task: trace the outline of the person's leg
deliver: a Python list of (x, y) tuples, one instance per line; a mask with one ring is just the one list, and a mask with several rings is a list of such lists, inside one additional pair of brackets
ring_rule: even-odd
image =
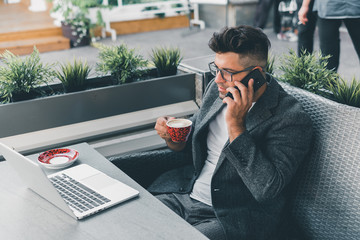
[(205, 204), (196, 200), (190, 198), (189, 194), (163, 194), (159, 195), (156, 195), (157, 198), (172, 210), (192, 225), (210, 239), (213, 240), (218, 240), (225, 239), (225, 235), (222, 228), (220, 223), (216, 217), (212, 207)]
[(254, 26), (257, 27), (262, 28), (262, 29), (266, 27), (266, 25), (270, 9), (273, 2), (273, 0), (259, 0), (258, 4), (257, 4), (254, 22)]
[(184, 202), (183, 204), (178, 198), (176, 198), (174, 194), (162, 194), (154, 196), (158, 199), (170, 209), (181, 217), (185, 219), (186, 213), (186, 206), (184, 206)]
[(274, 15), (273, 24), (274, 32), (276, 33), (280, 33), (281, 29), (281, 16), (278, 10), (279, 5), (282, 0), (275, 0), (274, 3)]
[(188, 213), (186, 220), (211, 240), (221, 240), (226, 239), (223, 229), (220, 222), (216, 217), (215, 213), (212, 206), (209, 206), (201, 202), (191, 198), (187, 195), (182, 197), (187, 201), (191, 202), (192, 207)]
[(340, 44), (339, 29), (342, 22), (342, 20), (340, 19), (325, 19), (318, 17), (317, 21), (318, 23), (318, 27), (320, 43), (320, 49), (323, 55), (331, 55), (330, 59), (329, 57), (329, 62), (327, 66), (328, 69), (333, 69), (337, 71), (339, 64), (340, 48)]
[(284, 32), (285, 26), (284, 28), (285, 24), (285, 19), (286, 15), (285, 17), (284, 13), (279, 13), (280, 15), (280, 27), (278, 32), (277, 33), (277, 38), (280, 40), (286, 40), (286, 37)]
[(213, 218), (213, 219), (206, 220), (201, 222), (199, 222), (193, 225), (194, 227), (210, 239), (213, 240), (222, 240), (226, 239), (226, 238), (220, 223), (217, 218)]
[(309, 15), (308, 18), (309, 20), (306, 25), (302, 24), (298, 25), (298, 55), (300, 55), (302, 50), (306, 50), (309, 54), (313, 52), (314, 38), (314, 34), (316, 26), (316, 16), (315, 14), (311, 14), (311, 18)]
[(300, 24), (298, 26), (298, 54), (300, 57), (302, 50), (306, 50), (309, 54), (313, 52), (314, 38), (314, 33), (316, 28), (317, 12), (312, 12), (313, 2), (315, 1), (311, 1), (309, 8), (309, 12), (307, 14), (308, 21), (306, 25)]
[(360, 61), (360, 33), (359, 29), (360, 23), (360, 18), (354, 18), (352, 19), (345, 19), (344, 21), (350, 36), (352, 40), (353, 44), (358, 56), (358, 57)]

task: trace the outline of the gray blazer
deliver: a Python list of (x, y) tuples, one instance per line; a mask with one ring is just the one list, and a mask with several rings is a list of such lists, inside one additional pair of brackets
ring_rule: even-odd
[[(286, 199), (286, 188), (292, 179), (299, 165), (309, 152), (312, 134), (311, 120), (296, 100), (285, 92), (275, 79), (268, 75), (268, 88), (248, 114), (246, 121), (246, 131), (231, 143), (227, 142), (224, 146), (211, 181), (212, 202), (215, 213), (221, 224), (228, 239), (269, 239), (279, 224), (282, 216)], [(203, 100), (203, 104), (198, 112), (192, 117), (193, 129), (187, 145), (184, 151), (192, 151), (192, 159), (188, 159), (189, 163), (186, 167), (169, 171), (162, 175), (150, 186), (149, 191), (156, 193), (168, 193), (172, 192), (185, 193), (191, 192), (194, 182), (200, 173), (207, 155), (206, 141), (209, 123), (214, 119), (224, 105), (218, 95), (218, 90), (215, 83), (211, 82), (206, 91)]]

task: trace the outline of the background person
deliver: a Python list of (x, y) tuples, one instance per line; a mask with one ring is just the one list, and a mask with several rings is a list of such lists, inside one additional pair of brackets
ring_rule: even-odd
[(280, 15), (278, 11), (278, 7), (281, 0), (259, 0), (256, 7), (256, 11), (254, 21), (254, 26), (263, 29), (266, 27), (267, 22), (270, 10), (272, 6), (273, 4), (274, 6), (274, 11), (273, 28), (275, 33), (280, 33), (281, 23)]
[[(239, 26), (231, 28), (226, 27), (222, 31), (214, 33), (208, 44), (215, 53), (215, 61), (209, 64), (209, 68), (215, 77), (209, 84), (205, 92), (201, 108), (191, 119), (193, 123), (192, 133), (184, 144), (172, 142), (166, 128), (166, 122), (169, 117), (162, 117), (157, 120), (155, 127), (159, 136), (165, 140), (169, 148), (175, 151), (188, 151), (193, 154), (191, 159), (186, 159), (187, 166), (166, 172), (153, 182), (148, 190), (157, 196), (160, 200), (210, 239), (226, 239), (230, 240), (253, 239), (277, 239), (274, 234), (284, 220), (286, 196), (291, 181), (298, 167), (309, 151), (312, 134), (311, 120), (296, 100), (284, 91), (275, 78), (262, 72), (267, 82), (254, 93), (252, 79), (246, 88), (240, 81), (256, 67), (262, 69), (266, 67), (270, 43), (267, 37), (260, 29), (247, 26)], [(235, 99), (226, 96), (227, 92), (231, 92)], [(240, 92), (233, 87), (239, 87)]]
[[(313, 52), (314, 40), (314, 35), (316, 27), (317, 13), (313, 11), (313, 8), (314, 2), (310, 0), (298, 0), (297, 3), (299, 9), (298, 12), (298, 19), (303, 21), (299, 21), (298, 28), (297, 26), (298, 32), (298, 47), (297, 51), (299, 57), (305, 50), (308, 54)], [(305, 2), (304, 6), (303, 2)]]
[(281, 18), (281, 29), (279, 33), (277, 34), (277, 38), (280, 40), (285, 40), (293, 42), (298, 40), (298, 38), (295, 32), (297, 28), (297, 16), (296, 18), (297, 5), (295, 0), (291, 0), (289, 1), (281, 1), (278, 7), (278, 10), (280, 14)]
[[(359, 59), (360, 59), (360, 33), (359, 29), (360, 23), (360, 0), (354, 0), (341, 1), (335, 0), (315, 0), (314, 5), (314, 10), (316, 10), (318, 16), (317, 20), (320, 44), (320, 49), (323, 55), (331, 55), (327, 68), (337, 70), (339, 65), (340, 51), (340, 35), (339, 30), (342, 23), (344, 23), (351, 38)], [(303, 17), (306, 12), (304, 10), (304, 14), (299, 15), (299, 19), (304, 25), (307, 19)], [(305, 8), (309, 9), (309, 5), (312, 0), (304, 0), (303, 4)]]

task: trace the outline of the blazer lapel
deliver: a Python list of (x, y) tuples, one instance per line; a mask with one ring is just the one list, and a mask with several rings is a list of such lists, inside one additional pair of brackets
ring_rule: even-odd
[[(210, 121), (215, 118), (218, 113), (222, 108), (224, 105), (219, 97), (217, 97), (207, 112), (203, 112), (202, 115), (205, 117), (201, 118), (201, 113), (199, 117), (200, 122), (198, 125), (196, 122), (196, 127), (194, 128), (194, 132), (193, 137), (199, 141), (205, 141), (207, 140), (202, 138), (201, 140), (198, 138), (203, 135), (204, 131), (207, 131), (205, 127), (208, 127)], [(197, 157), (194, 158), (194, 167), (199, 170), (203, 167), (204, 161), (206, 158), (206, 152), (202, 152), (201, 156), (196, 154)]]
[[(224, 153), (224, 152), (223, 150), (220, 154), (219, 159), (214, 171), (213, 175), (213, 177), (225, 159), (226, 157)], [(223, 148), (226, 148), (230, 143), (228, 139)]]
[(215, 100), (215, 101), (212, 107), (211, 108), (202, 120), (200, 126), (201, 124), (201, 127), (205, 126), (211, 120), (212, 120), (225, 105), (219, 97)]
[(219, 97), (217, 97), (214, 102), (210, 109), (205, 113), (204, 114), (205, 116), (201, 119), (200, 123), (196, 129), (195, 128), (194, 135), (195, 135), (199, 132), (206, 126), (208, 125), (208, 124), (218, 113), (225, 105)]

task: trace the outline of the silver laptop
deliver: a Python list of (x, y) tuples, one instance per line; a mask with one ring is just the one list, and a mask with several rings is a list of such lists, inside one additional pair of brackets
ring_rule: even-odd
[(18, 173), (28, 187), (51, 203), (78, 220), (108, 208), (116, 204), (126, 201), (139, 195), (138, 191), (86, 164), (81, 164), (47, 176), (41, 167), (37, 163), (22, 155), (0, 142), (0, 153), (6, 160)]

